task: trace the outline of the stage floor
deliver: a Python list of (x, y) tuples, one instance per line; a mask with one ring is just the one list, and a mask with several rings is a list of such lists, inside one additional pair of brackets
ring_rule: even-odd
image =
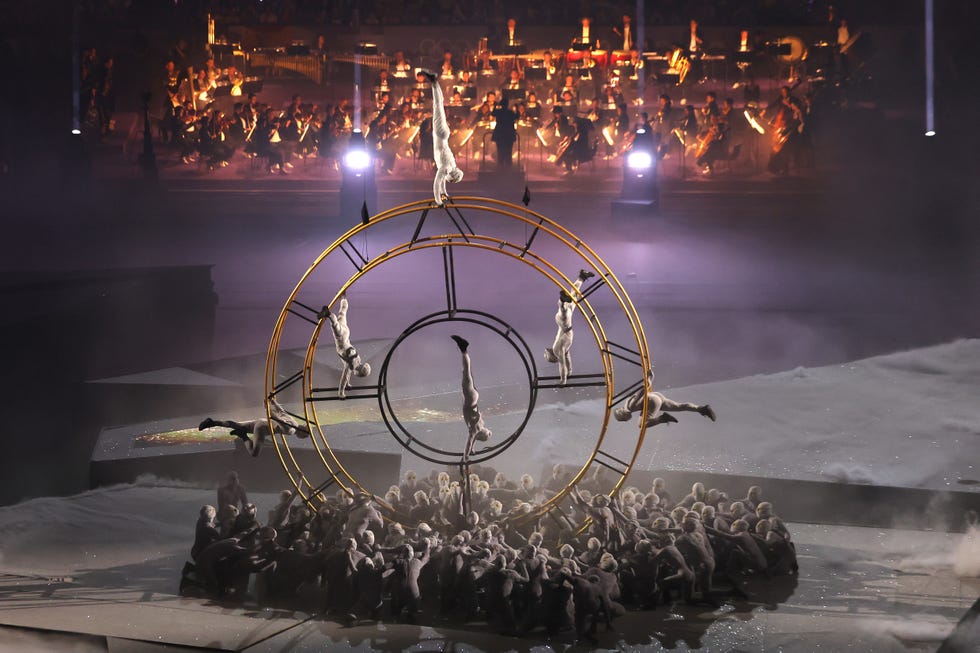
[[(573, 641), (567, 635), (547, 642), (543, 634), (514, 639), (495, 635), (482, 623), (423, 626), (387, 623), (347, 627), (309, 613), (181, 598), (175, 594), (198, 506), (213, 499), (210, 491), (189, 488), (117, 486), (63, 499), (40, 499), (0, 509), (0, 573), (0, 650), (156, 651), (201, 648), (257, 652), (290, 650), (427, 651), (565, 650)], [(647, 612), (630, 612), (615, 622), (616, 631), (599, 633), (599, 648), (621, 650), (936, 651), (980, 596), (980, 579), (958, 578), (953, 566), (976, 561), (977, 535), (791, 523), (799, 554), (800, 577), (755, 582), (744, 588), (750, 598), (725, 600), (719, 609), (678, 604)], [(254, 495), (261, 514), (272, 505), (273, 495)]]

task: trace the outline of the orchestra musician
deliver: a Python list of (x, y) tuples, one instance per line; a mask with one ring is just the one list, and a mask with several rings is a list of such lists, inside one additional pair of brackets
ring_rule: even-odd
[(558, 77), (558, 69), (552, 53), (550, 50), (546, 50), (543, 54), (543, 67), (545, 71), (545, 81), (551, 82)]
[(573, 43), (583, 46), (587, 46), (591, 49), (596, 49), (600, 47), (600, 42), (591, 29), (591, 19), (587, 17), (583, 17), (580, 22), (581, 27), (579, 36), (573, 40)]
[(685, 47), (690, 64), (691, 72), (693, 72), (695, 77), (699, 81), (703, 79), (703, 66), (700, 59), (703, 52), (704, 42), (698, 28), (698, 22), (692, 18), (689, 23), (689, 31), (685, 41)]
[(472, 101), (476, 99), (477, 93), (477, 87), (470, 70), (463, 70), (460, 74), (459, 82), (454, 87), (455, 90), (460, 93), (461, 97), (464, 101)]
[(711, 174), (713, 170), (713, 165), (716, 160), (723, 158), (727, 155), (728, 143), (728, 133), (729, 125), (722, 117), (720, 112), (710, 114), (710, 125), (707, 131), (700, 136), (696, 156), (696, 165), (702, 168), (702, 174)]
[(492, 58), (492, 52), (489, 50), (483, 50), (478, 57), (478, 58), (476, 67), (479, 75), (491, 75), (497, 73), (498, 69), (498, 62)]
[(443, 61), (440, 68), (440, 76), (445, 79), (452, 79), (455, 75), (455, 69), (452, 60), (452, 54), (450, 50), (445, 50), (443, 57)]
[(274, 109), (269, 108), (264, 113), (258, 126), (259, 134), (257, 146), (259, 155), (267, 157), (269, 162), (269, 172), (279, 172), (284, 175), (288, 174), (286, 169), (285, 148), (280, 133), (282, 114), (277, 114)]
[(229, 94), (233, 97), (240, 97), (242, 94), (242, 89), (245, 80), (244, 75), (233, 65), (227, 69), (227, 79), (231, 87)]
[(395, 60), (392, 67), (392, 77), (399, 79), (407, 79), (411, 77), (412, 66), (405, 58), (403, 51), (399, 50), (395, 52)]
[(788, 173), (790, 161), (796, 157), (797, 136), (803, 130), (803, 114), (802, 107), (798, 99), (792, 95), (790, 86), (782, 86), (780, 90), (780, 96), (759, 114), (764, 117), (769, 113), (773, 116), (769, 123), (772, 128), (773, 139), (770, 159), (767, 167), (770, 173), (777, 175), (784, 175)]
[(206, 108), (213, 100), (213, 91), (216, 87), (216, 81), (210, 78), (206, 69), (201, 69), (197, 74), (194, 80), (193, 90), (196, 100), (201, 103)]
[(710, 128), (712, 123), (712, 119), (718, 115), (720, 111), (716, 98), (716, 94), (713, 90), (706, 93), (706, 98), (705, 103), (701, 109), (701, 119), (705, 129)]
[(565, 76), (563, 85), (556, 94), (556, 102), (563, 102), (565, 94), (569, 94), (571, 100), (577, 103), (578, 99), (578, 88), (575, 76), (570, 74)]
[(506, 29), (501, 40), (501, 52), (507, 52), (509, 48), (513, 48), (522, 44), (522, 43), (517, 34), (517, 22), (515, 18), (509, 18), (506, 23)]
[(631, 19), (629, 15), (624, 14), (622, 17), (623, 25), (622, 29), (614, 26), (613, 32), (617, 38), (612, 40), (612, 43), (621, 44), (621, 51), (628, 52), (634, 49), (635, 45), (635, 38), (632, 30)]

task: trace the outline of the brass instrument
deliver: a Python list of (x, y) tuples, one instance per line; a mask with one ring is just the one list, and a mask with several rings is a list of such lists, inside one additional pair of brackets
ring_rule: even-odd
[(691, 64), (689, 58), (684, 55), (684, 51), (680, 48), (675, 48), (670, 56), (667, 74), (678, 74), (678, 85), (683, 84), (684, 80), (690, 69)]

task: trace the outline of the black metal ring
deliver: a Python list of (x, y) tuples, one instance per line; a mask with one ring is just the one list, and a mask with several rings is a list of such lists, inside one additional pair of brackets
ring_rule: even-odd
[[(463, 451), (450, 451), (429, 445), (413, 435), (398, 419), (393, 410), (387, 387), (387, 372), (390, 361), (397, 347), (410, 335), (430, 325), (455, 321), (478, 324), (500, 335), (512, 346), (522, 360), (528, 379), (529, 399), (525, 416), (513, 433), (489, 446), (473, 450), (467, 464), (475, 464), (487, 461), (502, 453), (514, 443), (524, 430), (533, 412), (537, 396), (537, 371), (532, 352), (526, 342), (515, 329), (504, 321), (486, 312), (474, 310), (457, 309), (436, 312), (422, 317), (408, 327), (395, 339), (384, 360), (378, 375), (379, 390), (378, 399), (380, 412), (387, 428), (402, 447), (419, 457), (432, 463), (446, 465), (458, 465), (463, 463)], [(415, 445), (424, 450), (418, 450)]]

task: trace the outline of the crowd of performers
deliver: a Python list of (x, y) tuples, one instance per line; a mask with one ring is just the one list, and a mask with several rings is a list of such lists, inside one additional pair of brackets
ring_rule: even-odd
[(471, 498), (468, 514), (462, 510), (461, 487), (448, 473), (435, 471), (421, 479), (411, 470), (385, 494), (387, 521), (372, 495), (339, 491), (313, 508), (285, 490), (263, 521), (233, 472), (218, 490), (217, 506), (202, 506), (189, 562), (182, 573), (181, 593), (244, 601), (252, 574), (260, 604), (317, 602), (308, 606), (346, 623), (384, 619), (410, 622), (422, 619), (483, 620), (505, 633), (523, 633), (542, 628), (552, 635), (573, 629), (577, 637), (594, 638), (598, 625), (608, 626), (628, 609), (651, 609), (681, 601), (715, 606), (721, 597), (742, 592), (748, 577), (797, 574), (796, 551), (788, 530), (758, 486), (749, 487), (744, 499), (696, 482), (682, 498), (673, 498), (663, 479), (655, 479), (650, 488), (628, 487), (611, 498), (603, 492), (601, 474), (590, 475), (571, 490), (563, 517), (529, 518), (538, 503), (566, 485), (570, 471), (558, 465), (542, 488), (527, 473), (517, 483), (488, 467), (472, 467), (469, 479)]
[[(586, 19), (574, 50), (545, 50), (535, 55), (495, 55), (486, 47), (460, 61), (448, 50), (434, 70), (450, 130), (450, 147), (457, 155), (473, 160), (495, 159), (498, 166), (509, 167), (514, 158), (553, 162), (567, 174), (594, 158), (617, 158), (633, 148), (638, 135), (662, 157), (675, 156), (709, 174), (718, 160), (738, 160), (742, 143), (766, 133), (772, 145), (770, 171), (782, 175), (791, 163), (806, 167), (812, 160), (810, 141), (812, 96), (796, 97), (788, 85), (774, 98), (762, 98), (759, 86), (741, 69), (739, 108), (734, 99), (703, 91), (703, 104), (675, 106), (675, 97), (689, 95), (704, 78), (701, 59), (703, 43), (692, 20), (690, 42), (665, 54), (657, 71), (631, 41), (628, 15), (618, 38), (626, 49), (609, 52), (594, 49)], [(434, 157), (429, 145), (434, 109), (428, 76), (398, 51), (387, 68), (376, 70), (370, 99), (355, 117), (353, 101), (343, 100), (329, 106), (306, 103), (296, 94), (287, 107), (265, 105), (249, 90), (246, 78), (233, 66), (221, 69), (211, 57), (198, 70), (169, 59), (164, 73), (165, 101), (161, 130), (164, 140), (174, 144), (183, 163), (201, 160), (210, 167), (227, 166), (238, 150), (248, 157), (261, 157), (267, 171), (288, 174), (296, 159), (321, 158), (337, 166), (354, 125), (360, 124), (383, 172), (392, 173), (397, 159), (409, 160), (424, 168)], [(659, 93), (658, 108), (644, 111), (644, 100), (638, 94), (645, 83)], [(742, 31), (740, 48), (750, 47), (748, 32)]]

